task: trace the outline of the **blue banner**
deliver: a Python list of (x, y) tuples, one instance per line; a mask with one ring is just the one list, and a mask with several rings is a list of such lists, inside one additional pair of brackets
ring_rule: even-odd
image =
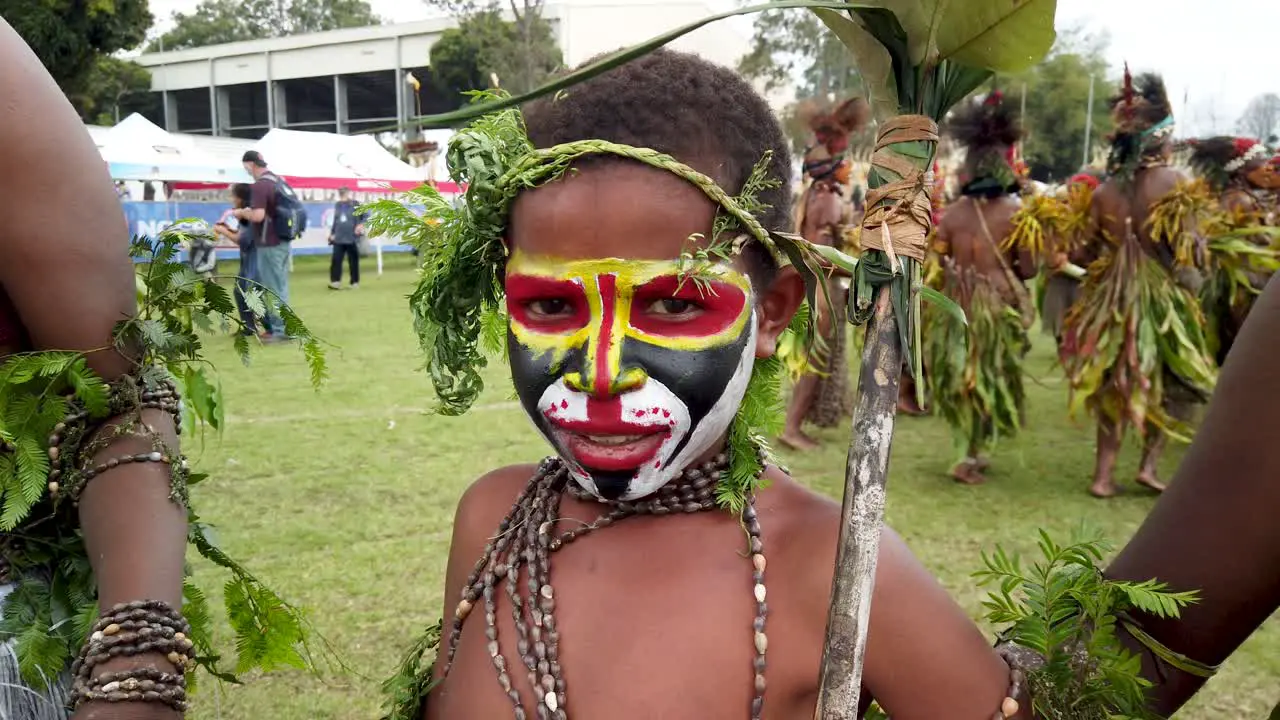
[[(223, 218), (231, 209), (230, 203), (204, 202), (123, 201), (121, 205), (126, 218), (131, 236), (154, 238), (167, 227), (181, 220), (199, 219), (213, 225)], [(293, 254), (328, 254), (330, 249), (327, 243), (328, 231), (332, 224), (334, 205), (330, 203), (304, 202), (308, 220), (308, 228), (302, 237), (291, 244)], [(217, 254), (220, 259), (238, 257), (238, 247), (224, 238), (220, 238)], [(411, 248), (406, 245), (386, 243), (381, 246), (385, 252), (408, 252)]]
[[(131, 235), (153, 237), (178, 220), (193, 218), (204, 220), (213, 226), (232, 208), (229, 203), (203, 202), (167, 202), (123, 201), (122, 205)], [(305, 202), (308, 219), (308, 228), (313, 229), (327, 228), (331, 226), (333, 213), (333, 203)]]

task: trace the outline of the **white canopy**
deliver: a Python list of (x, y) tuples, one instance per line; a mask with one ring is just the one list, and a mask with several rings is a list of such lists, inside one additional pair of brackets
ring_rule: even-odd
[(97, 135), (95, 141), (114, 179), (220, 183), (249, 182), (250, 178), (241, 165), (221, 161), (199, 150), (188, 140), (172, 135), (135, 112), (113, 127)]
[(385, 149), (372, 137), (367, 135), (340, 135), (331, 133), (273, 129), (254, 145), (273, 172), (283, 177), (295, 188), (334, 188), (347, 186), (354, 190), (369, 191), (407, 190), (419, 186), (425, 179), (425, 172), (400, 160)]

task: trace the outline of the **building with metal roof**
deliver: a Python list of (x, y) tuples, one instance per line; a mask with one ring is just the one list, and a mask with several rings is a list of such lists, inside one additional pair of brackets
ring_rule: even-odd
[[(154, 102), (148, 118), (171, 132), (258, 139), (273, 127), (348, 133), (384, 129), (403, 131), (415, 116), (448, 110), (459, 105), (459, 98), (443, 97), (430, 81), (429, 52), (438, 36), (456, 23), (451, 17), (235, 43), (141, 55), (135, 61), (151, 70)], [(552, 0), (542, 11), (558, 39), (566, 64), (574, 66), (590, 58), (702, 18), (721, 9), (711, 0)], [(708, 25), (672, 45), (731, 66), (749, 49), (749, 23), (729, 21)]]

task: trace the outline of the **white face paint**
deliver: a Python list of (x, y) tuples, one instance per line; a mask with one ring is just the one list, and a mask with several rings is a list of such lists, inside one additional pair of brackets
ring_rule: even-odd
[[(727, 432), (746, 392), (754, 365), (756, 329), (753, 315), (747, 340), (734, 371), (722, 394), (705, 416), (695, 425), (685, 404), (661, 382), (650, 377), (639, 389), (618, 395), (621, 411), (617, 435), (640, 434), (662, 428), (666, 434), (650, 458), (632, 473), (625, 492), (616, 499), (629, 502), (650, 495), (680, 475), (683, 470), (712, 448)], [(555, 428), (572, 427), (577, 423), (599, 423), (601, 419), (589, 417), (589, 394), (570, 389), (562, 377), (545, 390), (537, 405), (539, 414), (548, 420), (551, 429), (548, 438), (568, 467), (572, 478), (586, 491), (597, 497), (604, 497), (593, 478), (573, 451), (572, 440)]]

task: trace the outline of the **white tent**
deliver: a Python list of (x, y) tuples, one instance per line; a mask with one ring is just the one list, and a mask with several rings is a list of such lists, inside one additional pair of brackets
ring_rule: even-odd
[(172, 135), (135, 112), (105, 132), (93, 133), (103, 158), (108, 164), (113, 178), (128, 180), (222, 183), (249, 182), (250, 178), (242, 166), (217, 159), (199, 150), (188, 140)]
[(382, 147), (373, 137), (366, 135), (340, 135), (331, 133), (273, 129), (254, 145), (272, 171), (284, 178), (295, 188), (335, 188), (346, 186), (359, 191), (394, 191), (411, 189), (425, 182), (425, 171), (401, 161)]

